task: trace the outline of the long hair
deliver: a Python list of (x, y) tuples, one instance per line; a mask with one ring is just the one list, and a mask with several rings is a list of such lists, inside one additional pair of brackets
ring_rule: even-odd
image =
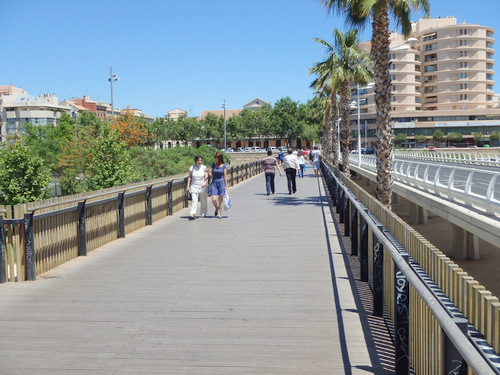
[(216, 152), (214, 156), (214, 158), (219, 158), (220, 164), (224, 164), (224, 161), (223, 156), (220, 152)]

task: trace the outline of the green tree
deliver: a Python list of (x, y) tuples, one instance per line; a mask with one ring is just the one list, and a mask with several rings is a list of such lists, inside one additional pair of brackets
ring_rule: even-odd
[(490, 141), (492, 144), (499, 141), (500, 139), (500, 132), (498, 131), (493, 131), (490, 135)]
[(448, 141), (449, 141), (451, 145), (451, 143), (457, 143), (461, 141), (463, 137), (461, 133), (455, 132), (451, 132), (446, 135), (447, 142)]
[(437, 143), (440, 143), (444, 141), (445, 137), (444, 133), (440, 130), (439, 129), (435, 130), (432, 136), (433, 140)]
[(302, 133), (302, 125), (299, 121), (298, 116), (298, 102), (293, 101), (290, 97), (286, 97), (277, 101), (274, 106), (270, 117), (271, 133), (280, 138), (285, 138), (291, 145), (291, 140), (299, 138)]
[(420, 134), (416, 134), (414, 138), (415, 140), (418, 144), (422, 144), (426, 143), (427, 139), (425, 135)]
[(397, 133), (399, 134), (396, 134), (393, 140), (395, 145), (396, 144), (399, 147), (405, 142), (407, 141), (407, 137), (406, 134), (402, 133)]
[(372, 21), (371, 55), (374, 65), (375, 100), (377, 111), (377, 180), (376, 193), (380, 203), (391, 209), (392, 203), (393, 169), (393, 149), (391, 140), (393, 133), (390, 121), (391, 99), (391, 81), (389, 68), (390, 64), (389, 49), (390, 44), (389, 37), (389, 11), (398, 25), (402, 26), (402, 33), (407, 37), (411, 32), (411, 23), (410, 16), (412, 11), (422, 9), (427, 16), (430, 12), (429, 0), (320, 0), (329, 11), (334, 11), (346, 16), (346, 22), (362, 27)]
[(28, 147), (24, 146), (20, 140), (14, 144), (8, 145), (0, 151), (0, 203), (6, 205), (13, 205), (35, 201), (48, 198), (49, 194), (48, 185), (50, 181), (51, 177), (49, 169), (44, 166), (44, 161), (39, 157), (33, 156)]
[(475, 140), (476, 145), (479, 144), (483, 141), (484, 137), (484, 135), (482, 133), (478, 132), (474, 132), (473, 136), (474, 138), (474, 142)]
[(26, 134), (26, 144), (35, 155), (39, 156), (52, 171), (57, 174), (60, 172), (57, 168), (58, 163), (62, 150), (62, 146), (65, 142), (74, 138), (75, 130), (75, 121), (71, 116), (64, 112), (63, 112), (57, 126), (47, 126), (33, 125), (27, 122), (24, 126)]

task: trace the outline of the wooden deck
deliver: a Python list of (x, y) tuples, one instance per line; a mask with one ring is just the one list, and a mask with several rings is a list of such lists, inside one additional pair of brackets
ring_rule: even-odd
[(230, 189), (234, 206), (219, 219), (214, 217), (210, 202), (209, 217), (189, 221), (187, 209), (70, 262), (40, 277), (34, 282), (0, 284), (0, 374), (90, 374), (94, 375), (147, 374), (392, 374), (393, 348), (383, 321), (370, 315), (370, 292), (366, 284), (357, 281), (356, 260), (348, 255), (348, 244), (342, 245), (339, 228), (328, 202), (322, 182), (308, 167), (306, 178), (297, 180), (298, 192), (288, 196), (285, 177), (276, 177), (276, 195), (266, 196), (263, 175), (257, 176)]

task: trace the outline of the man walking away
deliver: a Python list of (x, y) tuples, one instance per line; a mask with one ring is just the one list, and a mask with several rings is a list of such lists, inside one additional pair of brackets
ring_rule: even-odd
[(275, 192), (275, 185), (274, 181), (275, 175), (275, 168), (279, 171), (280, 177), (282, 173), (279, 167), (278, 162), (276, 158), (272, 157), (272, 151), (268, 150), (266, 155), (269, 155), (262, 160), (262, 165), (265, 174), (266, 184), (267, 195), (274, 194)]
[(319, 151), (318, 146), (314, 146), (314, 150), (311, 152), (311, 156), (313, 165), (313, 169), (317, 178), (319, 177), (320, 163), (320, 162), (322, 158), (320, 150)]
[(288, 148), (288, 154), (284, 158), (283, 167), (286, 173), (288, 186), (289, 195), (296, 192), (296, 176), (297, 172), (300, 172), (300, 168), (297, 156), (292, 154), (292, 148)]

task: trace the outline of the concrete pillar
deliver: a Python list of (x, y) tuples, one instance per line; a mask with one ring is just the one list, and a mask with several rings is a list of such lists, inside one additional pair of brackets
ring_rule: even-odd
[(410, 225), (420, 225), (418, 224), (424, 225), (428, 223), (427, 210), (418, 205), (413, 202), (410, 201), (409, 204), (410, 211), (409, 215)]
[(470, 260), (480, 260), (479, 245), (479, 238), (475, 235), (460, 227), (452, 223), (451, 223), (453, 231), (452, 248), (452, 252), (454, 259), (461, 260), (469, 259)]

